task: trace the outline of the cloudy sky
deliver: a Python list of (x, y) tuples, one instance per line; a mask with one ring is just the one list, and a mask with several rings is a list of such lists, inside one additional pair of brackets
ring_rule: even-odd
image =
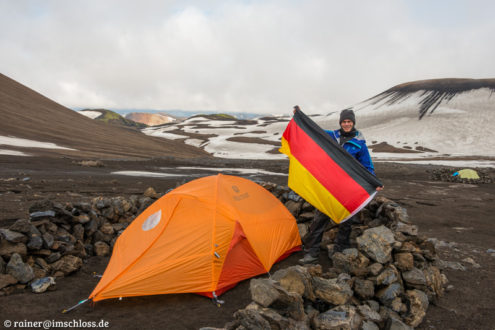
[(293, 105), (298, 104), (309, 113), (326, 113), (357, 103), (397, 84), (422, 79), (455, 77), (464, 78), (495, 78), (495, 18), (495, 0), (383, 0), (377, 1), (307, 0), (199, 0), (195, 1), (149, 0), (132, 1), (122, 0), (0, 0), (0, 72), (70, 108), (92, 107), (118, 109), (166, 109), (243, 111), (263, 113), (289, 113)]

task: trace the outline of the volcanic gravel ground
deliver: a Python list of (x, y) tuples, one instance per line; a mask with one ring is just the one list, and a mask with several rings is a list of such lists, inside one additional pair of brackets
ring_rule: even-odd
[[(495, 210), (495, 184), (468, 184), (433, 181), (429, 179), (429, 171), (434, 170), (434, 166), (379, 163), (375, 165), (377, 174), (386, 186), (381, 194), (397, 202), (408, 211), (411, 220), (419, 226), (420, 234), (448, 242), (458, 243), (454, 248), (442, 248), (438, 250), (443, 260), (462, 262), (467, 271), (444, 269), (452, 287), (436, 305), (430, 306), (425, 319), (418, 329), (492, 329), (495, 322), (495, 253), (488, 253), (487, 249), (495, 249), (495, 229), (493, 225)], [(26, 289), (0, 298), (1, 320), (22, 321), (41, 321), (45, 320), (66, 321), (78, 320), (87, 321), (108, 321), (111, 329), (196, 329), (207, 326), (221, 327), (232, 318), (234, 311), (244, 307), (250, 302), (249, 281), (244, 281), (221, 297), (227, 302), (220, 309), (207, 298), (192, 294), (166, 295), (128, 298), (98, 302), (93, 306), (86, 304), (68, 314), (61, 314), (62, 310), (75, 304), (89, 295), (99, 280), (92, 273), (102, 274), (110, 257), (90, 257), (79, 272), (57, 280), (56, 290), (37, 295)], [(196, 166), (258, 168), (274, 172), (288, 173), (288, 161), (231, 160), (206, 158), (193, 160), (157, 159), (146, 161), (103, 161), (104, 167), (86, 167), (79, 165), (80, 161), (68, 158), (0, 156), (0, 227), (7, 227), (19, 218), (28, 218), (28, 208), (36, 201), (47, 199), (62, 202), (87, 201), (98, 196), (114, 197), (141, 194), (150, 186), (162, 193), (201, 174), (213, 173), (196, 170), (183, 170), (184, 177), (154, 178), (111, 175), (112, 171), (160, 171), (160, 167)], [(296, 264), (302, 254), (298, 253), (274, 266), (274, 270)], [(284, 176), (259, 176), (254, 178), (286, 185), (288, 178)], [(329, 265), (329, 259), (321, 252), (320, 262), (325, 270)], [(482, 267), (476, 268), (461, 260), (471, 258)], [(495, 178), (495, 170), (491, 170), (490, 175)]]

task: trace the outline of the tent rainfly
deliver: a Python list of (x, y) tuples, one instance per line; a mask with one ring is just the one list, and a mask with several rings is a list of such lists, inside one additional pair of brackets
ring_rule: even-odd
[(453, 176), (459, 176), (459, 178), (464, 179), (471, 179), (476, 180), (480, 179), (479, 175), (478, 174), (475, 170), (469, 169), (463, 169), (459, 171), (454, 173)]
[(179, 293), (198, 293), (212, 297), (216, 297), (234, 286), (240, 281), (269, 271), (274, 263), (295, 251), (300, 250), (301, 242), (295, 219), (282, 203), (268, 191), (252, 181), (238, 177), (219, 174), (194, 180), (171, 191), (150, 206), (131, 223), (116, 241), (110, 261), (101, 279), (89, 297), (94, 302), (105, 299), (122, 297)]

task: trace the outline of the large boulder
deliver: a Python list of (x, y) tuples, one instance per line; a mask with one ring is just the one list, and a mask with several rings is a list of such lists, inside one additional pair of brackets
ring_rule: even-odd
[(251, 329), (268, 330), (272, 330), (272, 326), (271, 326), (269, 321), (264, 318), (260, 311), (249, 309), (242, 309), (234, 312), (234, 317), (237, 319), (240, 326), (234, 329)]
[(82, 265), (82, 261), (79, 257), (71, 255), (68, 255), (63, 257), (49, 266), (56, 272), (58, 271), (63, 273), (63, 275), (67, 275), (75, 271), (79, 270), (80, 269)]
[(388, 265), (376, 278), (376, 284), (379, 286), (385, 286), (391, 284), (400, 280), (400, 276), (398, 270), (392, 265)]
[(314, 291), (316, 297), (328, 303), (335, 305), (343, 305), (347, 303), (353, 295), (353, 292), (350, 287), (349, 284), (343, 281), (339, 281), (338, 279), (327, 279), (320, 277), (315, 276), (312, 280), (312, 284)]
[(8, 259), (15, 253), (16, 253), (24, 257), (27, 255), (27, 248), (25, 244), (21, 243), (11, 243), (4, 239), (0, 239), (0, 256), (4, 257), (4, 258)]
[(413, 254), (409, 252), (400, 252), (402, 253), (397, 253), (394, 255), (395, 265), (402, 271), (412, 270), (414, 266), (414, 261)]
[(359, 312), (363, 317), (364, 319), (370, 321), (379, 323), (382, 322), (382, 318), (380, 314), (376, 311), (371, 308), (370, 306), (366, 305), (361, 305), (357, 307)]
[(285, 310), (292, 318), (299, 321), (305, 319), (303, 300), (301, 296), (296, 293), (289, 292), (286, 290), (275, 281), (268, 279), (252, 279), (250, 282), (250, 289), (252, 300), (263, 307), (268, 307)]
[(29, 234), (31, 231), (32, 226), (33, 226), (29, 220), (25, 219), (19, 219), (13, 224), (8, 228), (13, 231), (18, 232), (25, 234)]
[(1, 229), (0, 227), (0, 236), (1, 236), (9, 242), (12, 243), (26, 243), (28, 239), (24, 234), (8, 229)]
[(94, 244), (94, 252), (96, 256), (106, 256), (110, 254), (110, 247), (107, 243), (100, 241), (99, 241)]
[(20, 283), (26, 283), (32, 280), (35, 276), (32, 267), (27, 264), (23, 262), (22, 257), (18, 253), (14, 253), (11, 257), (9, 262), (6, 267), (7, 274), (9, 274), (16, 278)]
[(387, 286), (380, 290), (376, 293), (376, 296), (380, 301), (383, 305), (387, 306), (391, 306), (391, 305), (395, 298), (400, 296), (403, 292), (403, 288), (399, 283), (395, 282)]
[(414, 288), (424, 288), (426, 285), (426, 279), (425, 274), (421, 270), (417, 268), (414, 268), (409, 271), (402, 272), (402, 276), (407, 286)]
[(307, 268), (300, 266), (292, 266), (287, 268), (279, 270), (272, 275), (272, 279), (276, 281), (285, 289), (289, 292), (293, 292), (298, 294), (309, 300), (314, 301), (315, 297), (313, 290), (311, 279), (311, 274), (309, 273)]
[(372, 298), (375, 294), (375, 290), (374, 283), (370, 280), (362, 279), (360, 278), (356, 278), (353, 285), (354, 293), (356, 296), (364, 300), (367, 300)]
[(365, 276), (369, 272), (368, 267), (370, 260), (355, 248), (345, 249), (345, 250), (341, 252), (337, 252), (332, 254), (332, 261), (335, 268), (342, 272), (348, 273), (357, 276)]
[[(273, 309), (263, 307), (253, 302), (247, 306), (244, 310), (240, 310), (235, 316), (238, 320), (240, 324), (244, 325), (248, 324), (252, 327), (248, 327), (248, 329), (259, 329), (250, 321), (254, 319), (258, 324), (265, 324), (262, 322), (260, 322), (260, 316), (269, 323), (271, 329), (288, 329), (309, 330), (309, 318), (306, 317), (302, 320), (298, 321), (293, 319), (294, 318), (284, 316)], [(245, 318), (247, 320), (241, 320)]]
[(418, 290), (408, 290), (405, 295), (406, 297), (408, 307), (409, 306), (408, 310), (408, 314), (405, 316), (404, 320), (409, 326), (416, 327), (422, 322), (426, 314), (429, 304), (428, 298), (426, 294), (422, 291)]
[(368, 229), (363, 232), (363, 234), (356, 239), (358, 245), (360, 250), (367, 254), (370, 258), (382, 264), (384, 264), (391, 260), (392, 245), (395, 241), (394, 235), (392, 231), (388, 228), (382, 225), (378, 227)]
[(344, 306), (338, 306), (325, 312), (320, 314), (315, 318), (313, 320), (313, 325), (315, 329), (326, 329), (345, 330), (358, 329), (360, 322), (361, 324), (362, 319), (354, 306), (346, 305)]
[(43, 246), (43, 240), (41, 236), (37, 235), (31, 237), (27, 245), (27, 248), (30, 250), (40, 250)]

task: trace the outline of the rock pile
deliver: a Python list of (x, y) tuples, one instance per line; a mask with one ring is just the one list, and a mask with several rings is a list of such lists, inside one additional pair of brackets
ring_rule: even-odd
[[(234, 314), (235, 320), (226, 325), (226, 329), (358, 329), (408, 329), (421, 323), (430, 304), (443, 294), (447, 279), (434, 264), (439, 263), (434, 244), (425, 238), (418, 235), (418, 228), (409, 220), (406, 210), (392, 201), (379, 196), (360, 212), (361, 222), (353, 226), (351, 236), (352, 248), (333, 253), (333, 242), (339, 226), (329, 223), (321, 247), (328, 252), (328, 266), (324, 271), (322, 265), (294, 266), (278, 271), (269, 278), (253, 279), (250, 284), (252, 304)], [(143, 196), (105, 198), (99, 197), (86, 202), (60, 204), (47, 201), (35, 203), (29, 210), (31, 219), (20, 219), (8, 228), (0, 229), (0, 294), (6, 294), (25, 289), (29, 284), (33, 293), (54, 289), (55, 278), (66, 276), (80, 269), (86, 257), (109, 255), (118, 236), (132, 222), (134, 218), (161, 196), (149, 187)], [(288, 188), (270, 183), (260, 183), (282, 201), (295, 217), (302, 237), (307, 234), (315, 209)]]
[(42, 292), (55, 284), (54, 278), (66, 276), (80, 269), (85, 258), (92, 256), (104, 256), (109, 255), (118, 235), (131, 223), (133, 219), (160, 196), (152, 188), (148, 188), (142, 196), (132, 196), (128, 199), (121, 197), (108, 198), (98, 197), (89, 202), (69, 203), (64, 204), (51, 202), (47, 200), (36, 203), (29, 208), (30, 219), (20, 219), (8, 228), (0, 229), (0, 296), (24, 289), (29, 283), (33, 292)]
[[(332, 242), (339, 227), (330, 225), (324, 236), (322, 248), (328, 251), (330, 268), (323, 272), (321, 265), (295, 266), (277, 271), (269, 278), (252, 279), (250, 283), (250, 289), (253, 302), (244, 309), (238, 311), (234, 314), (235, 320), (225, 325), (226, 329), (408, 329), (418, 326), (422, 322), (430, 303), (434, 303), (443, 293), (448, 280), (433, 263), (438, 260), (433, 243), (418, 235), (418, 228), (410, 222), (406, 211), (394, 202), (379, 196), (361, 212), (361, 224), (353, 225), (351, 238), (353, 248), (333, 253)], [(307, 232), (314, 210), (295, 194), (282, 187), (266, 184), (265, 188), (269, 189), (284, 203), (297, 219), (302, 237)]]
[(493, 183), (493, 180), (490, 175), (486, 169), (476, 169), (477, 174), (478, 172), (479, 179), (471, 179), (461, 178), (458, 176), (453, 176), (453, 174), (459, 170), (455, 170), (446, 168), (440, 169), (435, 169), (429, 172), (429, 176), (431, 180), (447, 182), (463, 183), (470, 184), (480, 184)]

